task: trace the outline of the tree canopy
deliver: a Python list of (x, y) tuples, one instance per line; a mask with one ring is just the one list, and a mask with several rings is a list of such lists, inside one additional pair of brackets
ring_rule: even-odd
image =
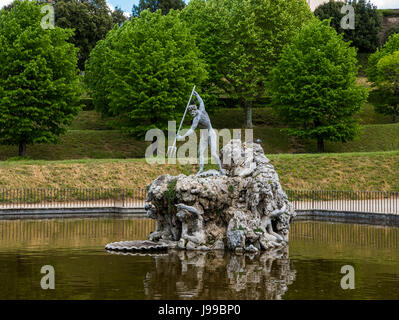
[(69, 124), (78, 111), (77, 101), (80, 90), (79, 80), (77, 74), (77, 51), (73, 44), (66, 42), (73, 34), (73, 30), (67, 30), (56, 27), (52, 29), (42, 29), (41, 24), (42, 14), (40, 5), (35, 1), (15, 1), (10, 11), (0, 10), (0, 67), (0, 144), (19, 145), (19, 156), (25, 156), (27, 144), (56, 142), (59, 135), (65, 131), (65, 127)]
[(182, 16), (195, 36), (204, 59), (207, 63), (210, 77), (207, 86), (207, 91), (212, 91), (218, 95), (223, 94), (239, 100), (245, 111), (245, 126), (252, 127), (251, 103), (254, 99), (265, 96), (267, 77), (270, 70), (276, 63), (283, 47), (297, 34), (304, 25), (313, 19), (313, 15), (305, 1), (299, 0), (206, 0), (191, 0), (187, 6), (182, 12)]
[[(345, 41), (351, 41), (352, 45), (358, 48), (360, 52), (374, 52), (380, 43), (379, 37), (379, 33), (381, 30), (381, 16), (377, 10), (377, 7), (367, 0), (351, 0), (346, 3), (338, 1), (330, 1), (318, 7), (314, 12), (315, 16), (322, 20), (331, 18), (331, 24), (338, 33), (343, 33)], [(341, 13), (341, 9), (345, 4), (349, 4), (354, 8), (355, 16), (355, 29), (342, 29), (340, 21), (347, 13)]]
[(154, 13), (146, 10), (141, 13), (140, 18), (131, 19), (120, 27), (115, 26), (105, 40), (99, 42), (92, 52), (87, 65), (85, 79), (98, 110), (124, 119), (123, 129), (135, 135), (142, 136), (148, 129), (156, 127), (167, 130), (168, 120), (174, 120), (183, 113), (189, 95), (194, 84), (200, 87), (206, 77), (205, 65), (199, 57), (200, 53), (185, 23), (180, 19), (177, 11), (172, 11), (165, 15), (159, 10)]
[(341, 13), (341, 8), (346, 4), (342, 1), (329, 1), (317, 7), (314, 12), (315, 16), (321, 20), (329, 20), (330, 18), (330, 25), (339, 33), (343, 32), (342, 28), (341, 27), (341, 19), (343, 18), (344, 14)]
[(132, 16), (135, 17), (139, 17), (142, 11), (147, 10), (147, 8), (150, 12), (154, 12), (158, 10), (161, 10), (162, 14), (165, 15), (172, 9), (176, 10), (180, 10), (184, 8), (186, 3), (182, 0), (140, 0), (138, 5), (133, 5), (132, 12)]
[(356, 86), (357, 65), (356, 50), (343, 40), (329, 24), (328, 20), (321, 22), (317, 20), (303, 29), (294, 40), (292, 44), (288, 45), (283, 51), (281, 58), (271, 74), (271, 89), (273, 100), (273, 104), (282, 120), (288, 124), (287, 132), (292, 135), (307, 139), (313, 138), (317, 139), (319, 152), (324, 151), (324, 140), (345, 142), (354, 138), (358, 130), (358, 125), (352, 117), (366, 101), (367, 95), (365, 87)]
[(373, 84), (374, 89), (370, 94), (371, 101), (375, 106), (376, 112), (384, 114), (391, 114), (393, 117), (393, 122), (397, 121), (399, 98), (399, 34), (393, 34), (388, 40), (382, 49), (379, 49), (369, 57), (369, 62), (368, 75), (369, 79)]
[(399, 26), (393, 26), (393, 27), (389, 29), (384, 33), (384, 37), (382, 45), (383, 44), (385, 44), (392, 35), (397, 34), (399, 33)]
[(121, 25), (123, 23), (128, 19), (125, 15), (123, 11), (118, 7), (117, 6), (113, 12), (112, 10), (111, 16), (113, 20), (113, 24)]
[(78, 66), (82, 71), (84, 68), (84, 64), (90, 53), (98, 41), (104, 38), (115, 23), (120, 23), (120, 14), (116, 13), (112, 14), (107, 5), (105, 0), (56, 0), (54, 7), (56, 25), (62, 28), (68, 28), (76, 30), (70, 41), (79, 49), (79, 56)]
[(393, 34), (384, 45), (381, 49), (377, 49), (377, 51), (376, 52), (369, 56), (367, 73), (369, 81), (374, 82), (378, 81), (378, 70), (377, 66), (379, 61), (385, 56), (393, 54), (394, 52), (399, 50), (399, 34)]

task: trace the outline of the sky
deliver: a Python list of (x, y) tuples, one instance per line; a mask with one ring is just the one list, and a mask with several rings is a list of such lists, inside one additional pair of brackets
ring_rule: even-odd
[[(111, 8), (113, 8), (117, 6), (121, 8), (124, 11), (130, 13), (132, 10), (133, 4), (136, 4), (140, 1), (138, 0), (107, 0), (107, 1), (110, 5)], [(0, 8), (12, 2), (14, 0), (0, 0)]]
[[(127, 13), (131, 13), (132, 8), (133, 4), (137, 4), (140, 0), (107, 0), (108, 3), (110, 8), (119, 7), (124, 11)], [(375, 4), (380, 9), (398, 8), (399, 10), (399, 0), (372, 0), (371, 2)], [(12, 2), (12, 0), (0, 0), (0, 8)], [(188, 2), (189, 0), (185, 1)]]
[[(124, 11), (130, 13), (131, 13), (133, 5), (134, 4), (138, 5), (139, 0), (107, 0), (108, 3), (115, 7), (119, 7), (120, 8)], [(0, 1), (4, 1), (2, 0), (0, 0)], [(395, 0), (398, 1), (399, 1), (399, 0)]]
[[(133, 4), (137, 4), (140, 0), (107, 0), (108, 2), (109, 3), (115, 7), (117, 6), (121, 8), (122, 10), (130, 13), (132, 8)], [(372, 0), (371, 2), (375, 4), (379, 9), (394, 9), (398, 8), (399, 10), (399, 0)], [(4, 0), (0, 0), (0, 2), (2, 1), (6, 1)], [(185, 1), (186, 3), (189, 1)]]

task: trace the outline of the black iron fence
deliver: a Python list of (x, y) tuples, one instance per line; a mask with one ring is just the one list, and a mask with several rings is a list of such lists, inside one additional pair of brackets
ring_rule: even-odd
[[(42, 189), (0, 189), (0, 209), (7, 209), (14, 208), (18, 209), (29, 208), (89, 208), (112, 207), (143, 208), (147, 191), (143, 188), (126, 189), (120, 188), (111, 189), (99, 188), (78, 188), (46, 189)], [(286, 192), (289, 199), (294, 205), (296, 210), (322, 210), (360, 212), (387, 213), (399, 214), (399, 192), (382, 192), (344, 191), (314, 191), (288, 190)]]
[(144, 188), (126, 189), (117, 188), (113, 189), (95, 188), (66, 188), (64, 189), (0, 189), (0, 209), (21, 208), (62, 208), (101, 207), (122, 207), (139, 208), (144, 206), (146, 191)]
[(399, 192), (371, 191), (326, 191), (290, 190), (286, 192), (289, 199), (293, 204), (296, 210), (327, 210), (343, 212), (359, 212), (386, 213), (399, 214)]

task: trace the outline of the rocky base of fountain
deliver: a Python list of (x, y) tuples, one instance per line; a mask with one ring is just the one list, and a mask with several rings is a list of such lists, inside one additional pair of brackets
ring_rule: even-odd
[(295, 216), (295, 211), (282, 188), (276, 171), (264, 153), (260, 144), (249, 142), (243, 143), (239, 140), (232, 140), (221, 149), (220, 155), (226, 175), (215, 174), (211, 171), (197, 175), (186, 176), (182, 174), (178, 176), (163, 175), (154, 180), (149, 187), (145, 208), (147, 212), (147, 216), (156, 220), (156, 230), (149, 235), (149, 240), (172, 248), (190, 250), (222, 250), (226, 249), (237, 252), (250, 252), (254, 253), (264, 250), (269, 250), (286, 246), (289, 238), (289, 227), (291, 219)]
[(136, 240), (134, 241), (123, 241), (110, 243), (105, 246), (106, 251), (107, 250), (116, 251), (139, 252), (154, 252), (165, 251), (168, 249), (168, 245), (158, 242), (146, 241), (142, 241)]
[(187, 176), (182, 174), (178, 176), (161, 175), (149, 185), (145, 208), (148, 217), (156, 220), (156, 230), (148, 236), (150, 241), (131, 241), (108, 244), (105, 249), (123, 251), (144, 251), (174, 249), (205, 251), (212, 250), (223, 250), (227, 249), (238, 253), (243, 252), (256, 253), (260, 251), (272, 250), (285, 247), (288, 243), (290, 222), (295, 213), (293, 206), (288, 200), (286, 193), (282, 190), (277, 173), (264, 153), (260, 144), (252, 143), (243, 143), (239, 140), (232, 140), (221, 149), (220, 155), (226, 175), (222, 175), (214, 170), (195, 175)]

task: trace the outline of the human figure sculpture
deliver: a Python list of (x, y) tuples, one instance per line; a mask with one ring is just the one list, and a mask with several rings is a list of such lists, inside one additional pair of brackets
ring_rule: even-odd
[(163, 216), (158, 214), (156, 209), (154, 205), (146, 204), (144, 208), (146, 210), (147, 216), (148, 218), (155, 219), (156, 221), (156, 226), (155, 231), (150, 234), (149, 236), (149, 240), (152, 241), (158, 241), (161, 239), (166, 239), (170, 238), (171, 233), (170, 235), (169, 228), (165, 227), (167, 223), (166, 222)]
[(201, 129), (208, 129), (206, 130), (200, 130), (199, 157), (200, 168), (197, 174), (198, 176), (203, 172), (204, 168), (204, 154), (209, 143), (210, 147), (211, 155), (217, 162), (220, 174), (225, 175), (225, 171), (222, 167), (222, 165), (218, 155), (217, 144), (217, 135), (215, 131), (212, 127), (210, 119), (205, 109), (204, 103), (202, 99), (198, 93), (194, 90), (194, 94), (199, 104), (199, 110), (195, 104), (193, 104), (188, 107), (188, 111), (193, 118), (192, 127), (182, 136), (178, 134), (177, 140), (182, 141), (188, 136), (192, 134), (197, 127)]
[(269, 239), (274, 243), (274, 241), (281, 242), (285, 242), (285, 241), (282, 236), (275, 232), (274, 232), (272, 224), (272, 220), (283, 214), (287, 209), (286, 204), (284, 203), (281, 209), (276, 209), (268, 215), (266, 212), (262, 215), (261, 222), (263, 223), (261, 224), (260, 229), (267, 235), (273, 236)]
[(199, 245), (204, 244), (206, 240), (206, 236), (204, 230), (202, 213), (194, 207), (183, 204), (177, 204), (177, 218), (181, 221), (182, 225), (182, 229), (181, 238)]

